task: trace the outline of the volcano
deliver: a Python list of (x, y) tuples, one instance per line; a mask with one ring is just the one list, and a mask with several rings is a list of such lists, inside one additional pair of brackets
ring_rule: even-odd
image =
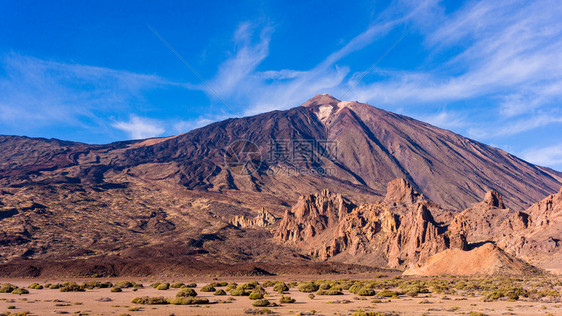
[[(562, 185), (562, 173), (529, 163), (506, 152), (423, 122), (357, 102), (342, 101), (323, 93), (290, 110), (270, 112), (248, 117), (228, 119), (177, 136), (94, 145), (50, 139), (0, 135), (0, 261), (7, 265), (25, 261), (43, 271), (49, 268), (43, 262), (91, 261), (81, 272), (104, 266), (102, 274), (111, 275), (151, 270), (136, 262), (149, 258), (165, 258), (160, 261), (177, 267), (176, 258), (227, 265), (259, 260), (267, 263), (274, 257), (290, 258), (296, 264), (310, 260), (296, 249), (279, 246), (272, 238), (283, 214), (304, 195), (327, 190), (338, 193), (357, 204), (378, 202), (385, 196), (388, 183), (397, 178), (403, 179), (426, 200), (453, 214), (468, 208), (491, 190), (501, 195), (504, 203), (513, 211), (523, 211), (532, 204), (558, 191)], [(110, 268), (99, 262), (119, 262)]]

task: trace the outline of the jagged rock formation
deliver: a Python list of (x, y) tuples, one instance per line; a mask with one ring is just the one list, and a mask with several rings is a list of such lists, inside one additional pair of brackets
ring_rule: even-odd
[(259, 210), (256, 216), (252, 218), (248, 218), (245, 216), (237, 215), (230, 221), (232, 225), (241, 228), (254, 228), (259, 227), (264, 228), (275, 224), (278, 219), (272, 214), (263, 208)]
[(456, 215), (449, 226), (449, 230), (453, 232), (461, 232), (466, 235), (468, 242), (477, 242), (490, 240), (501, 234), (506, 235), (511, 235), (513, 231), (513, 227), (507, 223), (514, 217), (516, 213), (504, 207), (502, 196), (496, 191), (491, 190), (487, 192), (483, 201), (475, 204), (471, 207)]
[(396, 179), (388, 183), (388, 190), (384, 199), (376, 203), (355, 205), (340, 195), (327, 191), (301, 197), (291, 211), (287, 211), (274, 237), (286, 244), (292, 244), (311, 256), (325, 260), (384, 265), (392, 267), (408, 267), (408, 273), (430, 275), (439, 274), (438, 270), (443, 268), (443, 273), (460, 274), (494, 274), (501, 273), (526, 274), (539, 272), (521, 259), (544, 265), (546, 257), (551, 263), (561, 259), (560, 239), (562, 227), (560, 223), (562, 210), (562, 191), (534, 205), (526, 212), (515, 212), (505, 207), (502, 195), (495, 191), (487, 192), (482, 201), (454, 216), (450, 223), (437, 223), (432, 213), (440, 214), (445, 212), (437, 205), (427, 200), (404, 179)]
[(378, 203), (355, 206), (340, 195), (327, 191), (317, 194), (302, 196), (291, 211), (287, 211), (278, 228), (275, 237), (281, 241), (291, 243), (305, 250), (313, 257), (349, 261), (353, 260), (373, 264), (383, 263), (396, 268), (403, 264), (414, 265), (424, 261), (431, 255), (446, 249), (452, 245), (464, 249), (467, 245), (462, 235), (450, 237), (442, 233), (444, 229), (434, 220), (429, 208), (436, 209), (436, 205), (426, 200), (404, 179), (397, 179), (388, 183), (388, 190), (384, 200)]
[(448, 249), (430, 257), (423, 266), (408, 269), (403, 273), (406, 275), (413, 275), (434, 276), (447, 274), (452, 275), (500, 275), (504, 274), (517, 275), (536, 275), (541, 274), (540, 270), (521, 260), (510, 256), (492, 243), (486, 243), (469, 251), (465, 251), (458, 249)]
[(562, 189), (561, 192), (549, 196), (543, 200), (533, 205), (524, 212), (514, 212), (504, 206), (502, 196), (494, 191), (489, 191), (482, 202), (477, 203), (455, 216), (448, 228), (450, 232), (459, 232), (466, 235), (468, 242), (493, 241), (509, 254), (545, 268), (562, 267), (562, 245), (560, 241), (562, 237)]

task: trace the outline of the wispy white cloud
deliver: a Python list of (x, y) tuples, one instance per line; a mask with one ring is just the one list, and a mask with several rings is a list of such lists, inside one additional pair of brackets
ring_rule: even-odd
[(142, 97), (141, 92), (165, 83), (163, 79), (156, 76), (139, 74), (99, 67), (76, 64), (68, 64), (12, 54), (3, 58), (1, 66), (5, 75), (0, 77), (0, 123), (5, 124), (19, 126), (33, 122), (34, 126), (43, 125), (62, 124), (72, 126), (92, 127), (96, 128), (106, 123), (102, 115), (112, 111), (130, 111), (132, 102), (142, 103)]
[(428, 123), (439, 127), (448, 129), (462, 127), (467, 126), (467, 122), (465, 116), (456, 112), (444, 110), (435, 114), (418, 116), (420, 117), (417, 118)]
[[(562, 49), (562, 22), (559, 18), (562, 13), (562, 8), (550, 1), (515, 2), (484, 1), (486, 2), (470, 2), (456, 13), (434, 24), (440, 26), (435, 29), (425, 30), (428, 47), (439, 50), (444, 46), (455, 46), (461, 48), (460, 53), (446, 60), (441, 68), (414, 74), (397, 73), (387, 80), (363, 85), (357, 88), (356, 94), (367, 100), (389, 104), (403, 103), (418, 104), (422, 102), (451, 101), (463, 100), (490, 94), (505, 95), (502, 114), (511, 115), (527, 113), (552, 99), (562, 96), (561, 79), (562, 64), (558, 62)], [(511, 95), (511, 91), (525, 91), (529, 95), (543, 95), (543, 100), (537, 101), (526, 109), (520, 104), (509, 103), (521, 97), (516, 95)], [(440, 69), (444, 67), (455, 70), (458, 74), (454, 75)], [(551, 86), (548, 97), (543, 94), (546, 86)]]
[(529, 149), (522, 153), (522, 157), (526, 160), (533, 163), (540, 165), (562, 165), (562, 143), (542, 148), (533, 148)]
[[(420, 3), (412, 1), (401, 3), (408, 6), (395, 5), (391, 6), (381, 13), (377, 19), (365, 30), (350, 40), (342, 47), (330, 53), (315, 66), (310, 69), (302, 70), (289, 69), (257, 71), (258, 66), (269, 54), (269, 45), (274, 28), (270, 26), (266, 26), (260, 29), (254, 24), (244, 23), (239, 26), (234, 35), (235, 51), (232, 57), (223, 62), (214, 78), (209, 81), (209, 85), (226, 99), (230, 100), (236, 104), (245, 104), (240, 114), (249, 115), (272, 110), (288, 108), (306, 100), (315, 94), (328, 92), (337, 96), (343, 94), (347, 89), (347, 78), (350, 72), (349, 67), (337, 64), (345, 57), (364, 48), (383, 37), (397, 27), (434, 9), (437, 1), (428, 1)], [(201, 87), (211, 98), (215, 98), (214, 91)]]
[[(205, 126), (216, 121), (221, 120), (219, 119), (213, 119), (205, 117), (200, 117), (195, 119), (189, 120), (185, 120), (177, 122), (173, 124), (173, 128), (176, 133), (184, 133), (192, 130), (198, 128)], [(225, 117), (221, 117), (221, 119), (227, 118)]]
[(112, 126), (127, 133), (133, 139), (140, 139), (159, 136), (166, 132), (162, 122), (152, 119), (147, 118), (139, 117), (135, 115), (131, 115), (129, 121), (119, 121), (112, 124)]
[[(429, 51), (439, 51), (453, 46), (458, 48), (459, 53), (451, 56), (434, 69), (419, 71), (401, 71), (374, 69), (374, 74), (383, 75), (383, 79), (369, 83), (368, 78), (350, 91), (348, 98), (378, 105), (407, 107), (428, 104), (453, 102), (493, 95), (498, 106), (489, 110), (505, 119), (522, 115), (536, 115), (534, 111), (560, 98), (562, 94), (562, 64), (558, 62), (562, 49), (562, 22), (558, 17), (562, 15), (562, 7), (554, 5), (550, 1), (528, 2), (469, 2), (455, 13), (447, 17), (437, 1), (403, 1), (398, 5), (390, 5), (367, 29), (350, 40), (346, 45), (330, 54), (310, 70), (295, 70), (291, 69), (256, 71), (257, 67), (268, 55), (273, 28), (267, 26), (260, 30), (254, 25), (245, 23), (240, 26), (234, 35), (236, 50), (235, 54), (223, 63), (211, 84), (236, 104), (246, 104), (241, 113), (251, 114), (293, 106), (315, 94), (327, 92), (337, 96), (341, 95), (362, 76), (363, 72), (350, 73), (349, 67), (339, 64), (342, 59), (384, 37), (392, 30), (406, 26), (419, 30), (425, 37), (425, 44)], [(461, 119), (451, 120), (442, 113), (426, 115), (428, 119), (445, 126), (461, 126)], [(547, 120), (535, 120), (547, 124)]]
[(562, 117), (553, 116), (549, 115), (537, 115), (527, 118), (521, 119), (514, 121), (510, 121), (509, 123), (495, 131), (495, 136), (509, 136), (517, 134), (534, 129), (556, 123), (562, 123)]

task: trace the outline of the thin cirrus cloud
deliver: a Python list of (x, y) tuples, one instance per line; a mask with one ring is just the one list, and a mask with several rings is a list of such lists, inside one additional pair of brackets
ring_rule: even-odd
[(329, 92), (337, 96), (344, 94), (347, 89), (345, 79), (350, 73), (350, 67), (336, 63), (354, 52), (361, 50), (387, 34), (396, 27), (416, 17), (432, 10), (433, 2), (428, 1), (409, 6), (408, 12), (395, 12), (398, 6), (394, 5), (383, 11), (375, 21), (367, 29), (356, 36), (341, 48), (329, 54), (315, 66), (308, 70), (299, 70), (289, 69), (257, 71), (257, 67), (269, 54), (269, 45), (274, 28), (268, 25), (258, 31), (256, 26), (245, 22), (239, 26), (234, 36), (236, 51), (235, 55), (223, 62), (213, 79), (208, 82), (213, 91), (201, 85), (200, 89), (206, 92), (211, 98), (215, 98), (215, 90), (227, 100), (232, 100), (237, 104), (247, 104), (241, 111), (246, 115), (295, 106), (299, 101), (303, 101), (320, 92)]
[(158, 136), (162, 135), (165, 131), (162, 122), (153, 119), (147, 118), (139, 117), (135, 115), (131, 115), (129, 121), (121, 121), (115, 122), (112, 126), (127, 133), (132, 139), (141, 139)]
[(522, 153), (522, 157), (527, 160), (535, 163), (541, 165), (558, 165), (562, 164), (562, 143), (554, 145), (540, 148), (532, 148), (527, 150)]
[[(509, 119), (522, 115), (537, 115), (536, 111), (562, 97), (562, 64), (558, 62), (562, 47), (562, 21), (557, 17), (562, 16), (562, 7), (549, 5), (547, 1), (540, 2), (470, 2), (451, 16), (444, 15), (435, 2), (422, 2), (418, 5), (410, 5), (408, 11), (395, 15), (396, 8), (392, 6), (381, 14), (375, 23), (309, 70), (297, 70), (291, 69), (256, 71), (257, 67), (269, 54), (268, 46), (271, 40), (272, 27), (266, 26), (260, 31), (247, 23), (242, 24), (236, 32), (235, 39), (237, 50), (235, 55), (224, 62), (210, 84), (228, 100), (247, 105), (243, 110), (243, 114), (251, 114), (293, 106), (317, 93), (326, 92), (339, 96), (356, 83), (365, 72), (351, 72), (346, 64), (338, 64), (345, 57), (368, 46), (387, 35), (390, 31), (402, 25), (409, 25), (422, 33), (426, 49), (433, 55), (452, 47), (461, 48), (459, 52), (440, 62), (438, 66), (422, 71), (399, 71), (374, 68), (373, 73), (384, 74), (384, 79), (369, 82), (369, 76), (350, 91), (348, 98), (391, 107), (414, 107), (473, 99), (493, 95), (496, 102), (488, 109), (498, 113), (504, 124), (509, 124)], [(428, 20), (438, 21), (437, 27), (428, 26)], [(543, 124), (553, 123), (542, 119)], [(457, 120), (455, 125), (463, 125)], [(449, 115), (455, 115), (452, 109)]]
[(4, 128), (27, 126), (39, 127), (44, 126), (68, 126), (88, 130), (107, 130), (112, 128), (106, 117), (116, 112), (126, 113), (134, 111), (132, 104), (144, 104), (143, 92), (170, 83), (158, 76), (138, 74), (130, 72), (86, 65), (64, 63), (23, 56), (13, 53), (4, 57), (0, 62), (3, 74), (0, 78), (0, 122)]

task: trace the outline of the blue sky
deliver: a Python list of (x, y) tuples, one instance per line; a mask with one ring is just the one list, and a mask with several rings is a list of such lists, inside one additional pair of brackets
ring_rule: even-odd
[(534, 163), (562, 170), (562, 6), (559, 1), (345, 1), (134, 1), (66, 1), (12, 1), (0, 0), (0, 134), (55, 138), (93, 143), (179, 134), (218, 120), (293, 107), (320, 93), (329, 93), (342, 100), (356, 100), (422, 120), (505, 150)]

